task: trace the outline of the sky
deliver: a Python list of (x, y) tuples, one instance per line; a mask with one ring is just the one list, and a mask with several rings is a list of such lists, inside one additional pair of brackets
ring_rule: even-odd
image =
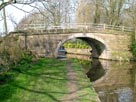
[[(9, 16), (11, 16), (14, 21), (18, 23), (22, 20), (21, 19), (25, 17), (29, 14), (31, 13), (29, 13), (27, 13), (21, 10), (20, 9), (22, 9), (28, 12), (29, 12), (33, 13), (32, 12), (38, 9), (35, 8), (35, 9), (28, 5), (16, 4), (12, 4), (14, 5), (9, 5), (5, 7), (7, 19), (8, 31), (9, 32), (13, 31), (14, 29), (14, 25), (11, 21)], [(0, 12), (0, 33), (3, 32), (4, 32), (4, 24), (3, 26), (4, 22), (2, 19), (3, 11), (2, 9)], [(38, 2), (34, 2), (32, 5), (34, 6), (35, 5), (36, 6), (40, 4)], [(1, 0), (0, 0), (0, 4), (1, 2)], [(74, 3), (72, 2), (71, 2), (72, 4)], [(7, 0), (3, 0), (5, 1)], [(77, 0), (73, 0), (75, 1)], [(18, 7), (19, 9), (17, 9)]]
[[(8, 30), (9, 32), (14, 30), (14, 24), (11, 22), (10, 17), (16, 22), (19, 23), (21, 20), (23, 18), (29, 14), (30, 13), (27, 13), (19, 9), (22, 9), (28, 12), (30, 12), (34, 9), (33, 8), (27, 5), (15, 4), (13, 5), (9, 5), (5, 7), (5, 8), (7, 19)], [(4, 30), (4, 26), (3, 25), (4, 21), (2, 20), (3, 10), (1, 10), (0, 13), (0, 32), (3, 32)], [(19, 8), (16, 8), (17, 7)]]

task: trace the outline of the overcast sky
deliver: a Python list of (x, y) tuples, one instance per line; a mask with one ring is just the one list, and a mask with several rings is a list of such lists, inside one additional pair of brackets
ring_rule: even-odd
[[(14, 30), (14, 28), (13, 30), (14, 26), (10, 19), (10, 17), (15, 21), (18, 23), (20, 22), (20, 20), (29, 14), (31, 13), (29, 12), (33, 13), (31, 12), (37, 11), (37, 8), (34, 8), (28, 5), (15, 4), (13, 5), (9, 5), (5, 7), (7, 19), (8, 29), (9, 32)], [(3, 10), (1, 10), (0, 13), (0, 32), (3, 32), (4, 30), (4, 20), (2, 20)], [(35, 2), (30, 5), (36, 6), (36, 7), (40, 5), (41, 3), (39, 5), (39, 2)], [(71, 4), (72, 2), (73, 6), (76, 2), (76, 0), (72, 0)], [(74, 18), (74, 16), (72, 15), (70, 16), (73, 16), (73, 20)], [(25, 10), (27, 12), (24, 12)], [(25, 13), (28, 12), (30, 13)], [(7, 0), (3, 0), (5, 1)], [(21, 8), (22, 10), (20, 10)], [(23, 9), (24, 11), (22, 11)]]
[[(29, 14), (25, 12), (21, 10), (20, 10), (21, 9), (26, 10), (24, 11), (30, 12), (34, 9), (33, 8), (27, 5), (15, 4), (17, 5), (13, 4), (15, 5), (10, 5), (5, 7), (7, 19), (8, 29), (8, 31), (12, 31), (13, 30), (13, 26), (14, 26), (10, 19), (11, 16), (15, 22), (16, 20), (17, 23), (23, 18), (27, 15)], [(0, 13), (0, 32), (3, 32), (4, 28), (3, 25), (4, 21), (2, 20), (3, 10), (1, 10)], [(17, 8), (15, 7), (19, 7)], [(19, 9), (18, 8), (19, 8), (21, 8)]]

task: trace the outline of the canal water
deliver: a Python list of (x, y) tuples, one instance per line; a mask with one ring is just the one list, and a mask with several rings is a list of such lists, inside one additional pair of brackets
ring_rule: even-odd
[(71, 55), (67, 55), (67, 57), (71, 58), (71, 57), (80, 59), (79, 60), (80, 65), (81, 64), (84, 69), (85, 74), (87, 75), (91, 82), (92, 82), (95, 89), (98, 94), (101, 101), (102, 102), (136, 102), (136, 63), (132, 62), (120, 62), (116, 61), (98, 60), (89, 59), (91, 58), (88, 56)]

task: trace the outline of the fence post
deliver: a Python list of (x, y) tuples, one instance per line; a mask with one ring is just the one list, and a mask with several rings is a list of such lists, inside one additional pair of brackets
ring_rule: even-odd
[(28, 47), (27, 44), (27, 32), (25, 32), (25, 49), (26, 51)]
[(105, 23), (103, 25), (105, 31), (106, 27), (106, 24)]
[(123, 25), (121, 30), (124, 32), (124, 27)]

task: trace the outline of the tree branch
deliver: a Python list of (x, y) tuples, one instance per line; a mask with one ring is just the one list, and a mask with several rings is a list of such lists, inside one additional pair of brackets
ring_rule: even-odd
[(20, 8), (14, 5), (10, 5), (20, 10), (21, 11), (22, 11), (26, 13), (30, 13), (34, 11), (34, 9), (30, 11), (27, 11)]
[(0, 11), (5, 7), (10, 4), (14, 3), (14, 1), (12, 0), (7, 1), (9, 2), (5, 2), (1, 4), (0, 5)]
[[(28, 4), (28, 5), (31, 4), (39, 0), (27, 0), (28, 1), (20, 0), (20, 1), (17, 1), (17, 0), (10, 0), (6, 2), (3, 2), (0, 4), (0, 10), (7, 6), (11, 4)], [(43, 0), (44, 2), (45, 0)], [(21, 2), (22, 1), (22, 2)]]

